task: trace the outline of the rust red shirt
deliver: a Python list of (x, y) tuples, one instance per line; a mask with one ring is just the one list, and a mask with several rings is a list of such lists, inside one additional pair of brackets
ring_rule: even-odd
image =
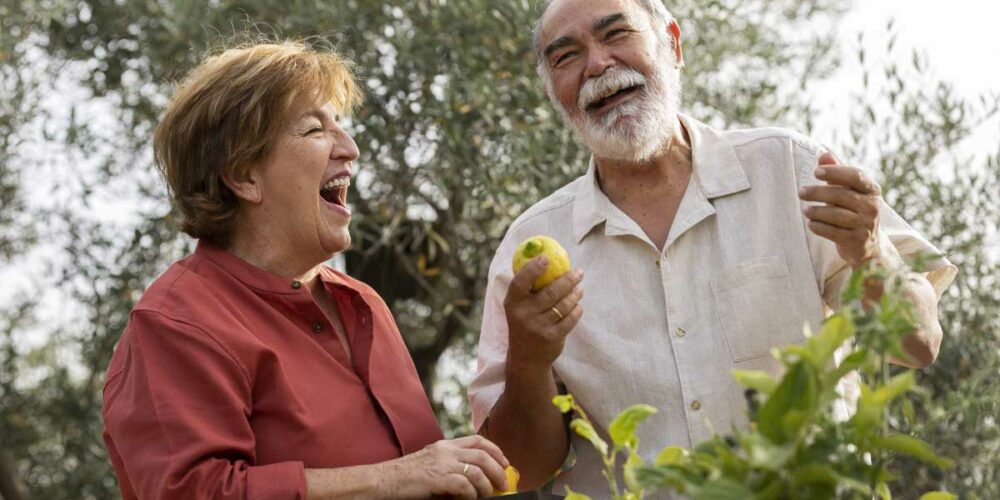
[(353, 355), (351, 364), (334, 330), (312, 298), (307, 286), (260, 270), (221, 249), (202, 242), (194, 254), (174, 264), (150, 286), (134, 310), (109, 365), (104, 392), (104, 438), (125, 499), (305, 499), (305, 468), (330, 468), (377, 463), (409, 454), (443, 437), (409, 355), (387, 306), (371, 288), (325, 266), (319, 276), (338, 308)]

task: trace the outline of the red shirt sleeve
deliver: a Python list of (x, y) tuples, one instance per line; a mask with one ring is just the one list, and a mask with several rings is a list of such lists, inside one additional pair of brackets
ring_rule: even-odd
[(255, 438), (248, 417), (251, 412), (251, 385), (246, 368), (214, 337), (197, 326), (174, 320), (156, 312), (142, 310), (134, 312), (121, 342), (112, 358), (105, 387), (103, 413), (105, 428), (104, 437), (119, 476), (126, 499), (132, 495), (145, 499), (228, 499), (275, 500), (304, 499), (307, 494), (303, 462), (287, 462), (255, 466)]

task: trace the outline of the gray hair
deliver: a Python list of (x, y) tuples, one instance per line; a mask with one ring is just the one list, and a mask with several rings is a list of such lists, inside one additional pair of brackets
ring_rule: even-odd
[[(629, 0), (634, 3), (638, 4), (652, 19), (662, 21), (668, 25), (674, 18), (664, 5), (662, 0)], [(541, 34), (542, 22), (545, 12), (553, 0), (544, 0), (541, 5), (541, 12), (535, 24), (532, 37), (536, 55), (539, 62), (539, 70), (541, 70), (543, 65), (541, 54), (540, 40)]]

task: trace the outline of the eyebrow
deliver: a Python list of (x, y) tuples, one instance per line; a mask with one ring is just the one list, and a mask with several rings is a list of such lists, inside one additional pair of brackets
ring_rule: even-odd
[[(622, 13), (616, 13), (601, 18), (595, 21), (592, 25), (592, 32), (598, 32), (618, 22), (625, 20), (625, 15)], [(544, 58), (548, 58), (553, 52), (572, 44), (575, 40), (568, 36), (563, 36), (549, 44), (543, 51)]]
[(558, 50), (567, 46), (571, 45), (574, 41), (573, 39), (567, 36), (563, 36), (549, 44), (543, 51), (545, 58), (547, 58), (554, 52)]
[(616, 13), (604, 17), (599, 19), (593, 23), (592, 28), (592, 32), (597, 32), (602, 30), (612, 25), (617, 22), (621, 21), (625, 19), (624, 13)]

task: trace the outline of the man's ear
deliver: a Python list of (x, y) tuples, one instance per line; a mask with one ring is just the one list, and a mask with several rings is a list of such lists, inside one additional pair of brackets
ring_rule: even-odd
[(676, 66), (679, 68), (684, 66), (684, 61), (681, 40), (681, 31), (676, 19), (672, 19), (667, 26), (667, 33), (672, 42), (672, 46), (675, 56)]
[(262, 202), (263, 196), (263, 188), (259, 172), (259, 165), (248, 165), (248, 166), (229, 169), (221, 175), (222, 182), (242, 201), (252, 204), (258, 204)]

